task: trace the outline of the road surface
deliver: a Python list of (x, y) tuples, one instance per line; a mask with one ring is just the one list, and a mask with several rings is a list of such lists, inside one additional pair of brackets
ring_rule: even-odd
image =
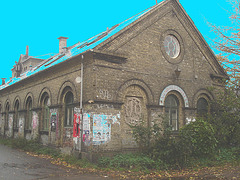
[(107, 180), (111, 178), (106, 177), (102, 177), (95, 175), (89, 175), (80, 173), (76, 170), (51, 164), (49, 160), (30, 156), (25, 153), (8, 147), (0, 144), (0, 179), (3, 180), (59, 180)]

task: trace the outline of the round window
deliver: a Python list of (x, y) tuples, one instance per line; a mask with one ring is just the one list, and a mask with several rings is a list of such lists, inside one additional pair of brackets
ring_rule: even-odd
[(166, 53), (172, 58), (177, 58), (179, 56), (180, 52), (180, 46), (179, 42), (176, 37), (171, 35), (167, 35), (164, 40), (164, 45)]

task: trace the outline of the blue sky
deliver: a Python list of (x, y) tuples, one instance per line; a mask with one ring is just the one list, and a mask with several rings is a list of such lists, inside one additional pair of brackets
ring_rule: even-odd
[[(41, 55), (52, 53), (58, 53), (58, 37), (62, 36), (69, 37), (67, 46), (70, 46), (80, 41), (83, 41), (105, 30), (109, 27), (113, 26), (146, 9), (156, 4), (156, 0), (123, 0), (119, 1), (107, 0), (70, 0), (66, 1), (58, 0), (43, 0), (39, 1), (25, 0), (14, 0), (10, 1), (5, 1), (1, 2), (0, 9), (1, 34), (0, 43), (1, 64), (0, 67), (0, 78), (9, 78), (11, 75), (11, 69), (15, 63), (14, 62), (19, 60), (20, 54), (25, 54), (27, 44), (29, 47), (29, 55), (41, 58)], [(230, 26), (231, 24), (228, 18), (229, 14), (227, 14), (226, 10), (231, 10), (231, 5), (225, 0), (204, 0), (198, 1), (180, 0), (180, 2), (199, 30), (207, 41), (210, 42), (209, 37), (214, 39), (214, 34), (207, 25), (207, 21), (220, 26)], [(162, 0), (158, 0), (160, 3)]]

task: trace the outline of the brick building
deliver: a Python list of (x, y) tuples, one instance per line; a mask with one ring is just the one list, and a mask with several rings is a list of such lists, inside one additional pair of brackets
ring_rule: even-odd
[(134, 150), (137, 146), (133, 138), (130, 126), (142, 121), (149, 125), (152, 121), (162, 121), (160, 116), (165, 113), (169, 117), (169, 122), (174, 131), (178, 131), (182, 126), (195, 118), (197, 113), (207, 112), (209, 100), (216, 98), (214, 91), (209, 91), (210, 87), (219, 90), (223, 89), (223, 80), (228, 77), (224, 70), (219, 64), (213, 52), (181, 5), (178, 0), (167, 0), (140, 13), (94, 37), (66, 48), (67, 37), (59, 37), (59, 53), (52, 57), (41, 62), (25, 72), (5, 83), (0, 88), (1, 134), (10, 137), (23, 137), (29, 139), (38, 138), (40, 142), (57, 146), (64, 152), (68, 153), (74, 150), (80, 151), (91, 159), (95, 152), (114, 152)]

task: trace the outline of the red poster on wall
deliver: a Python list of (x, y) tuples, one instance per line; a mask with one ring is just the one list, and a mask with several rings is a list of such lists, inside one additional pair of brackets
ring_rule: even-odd
[(80, 118), (80, 114), (76, 113), (75, 115), (74, 113), (74, 118), (73, 133), (73, 137), (80, 137), (80, 121), (81, 123)]

